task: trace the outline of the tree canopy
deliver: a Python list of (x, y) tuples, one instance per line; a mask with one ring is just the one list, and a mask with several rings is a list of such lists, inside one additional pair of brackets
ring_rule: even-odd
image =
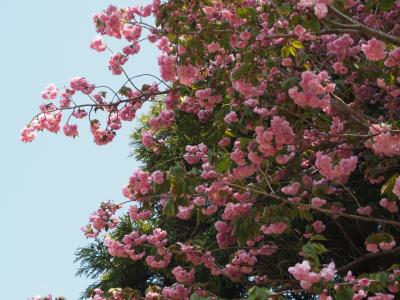
[[(122, 78), (124, 84), (116, 90), (106, 85), (95, 84), (82, 77), (73, 78), (68, 87), (60, 88), (51, 83), (42, 94), (44, 101), (39, 112), (22, 131), (22, 141), (31, 142), (39, 131), (62, 132), (69, 137), (79, 136), (75, 119), (88, 119), (95, 143), (105, 145), (112, 141), (122, 125), (133, 121), (145, 102), (151, 102), (151, 110), (140, 117), (140, 124), (132, 133), (133, 156), (142, 163), (141, 169), (135, 170), (121, 192), (127, 201), (102, 203), (99, 209), (90, 215), (90, 223), (82, 229), (91, 242), (77, 251), (77, 260), (82, 264), (77, 274), (88, 276), (95, 281), (82, 295), (93, 300), (148, 299), (322, 299), (394, 299), (399, 293), (400, 266), (399, 257), (400, 220), (398, 210), (400, 194), (399, 160), (400, 150), (400, 1), (318, 0), (283, 1), (275, 0), (207, 1), (155, 0), (150, 5), (119, 8), (112, 6), (92, 17), (99, 36), (89, 44), (97, 52), (110, 51), (102, 37), (121, 39), (127, 43), (119, 52), (111, 52), (109, 70)], [(140, 46), (146, 39), (159, 48), (160, 77), (148, 74), (131, 75), (125, 64), (133, 55), (140, 55)], [(149, 76), (149, 83), (138, 87), (136, 78)], [(90, 99), (85, 103), (80, 94)]]

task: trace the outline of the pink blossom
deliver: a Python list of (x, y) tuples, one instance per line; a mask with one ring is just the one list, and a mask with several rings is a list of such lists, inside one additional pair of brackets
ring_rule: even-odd
[(127, 25), (125, 24), (121, 32), (124, 37), (130, 42), (136, 41), (141, 35), (142, 29), (142, 27), (138, 25)]
[(178, 218), (183, 220), (187, 220), (190, 219), (193, 210), (195, 206), (192, 204), (188, 206), (178, 206), (178, 212), (176, 216)]
[(312, 225), (315, 231), (315, 232), (320, 233), (322, 233), (326, 228), (326, 227), (323, 222), (318, 220), (319, 221), (315, 221)]
[(247, 98), (255, 97), (259, 96), (263, 93), (265, 88), (263, 86), (255, 87), (250, 83), (248, 83), (242, 80), (235, 80), (232, 85), (235, 90), (242, 94)]
[(186, 85), (190, 85), (195, 81), (197, 80), (198, 74), (198, 69), (195, 67), (191, 65), (187, 65), (189, 66), (182, 66), (178, 67), (177, 71), (180, 83)]
[(398, 211), (398, 206), (396, 202), (395, 201), (391, 201), (386, 198), (382, 198), (379, 203), (380, 203), (381, 206), (386, 209), (390, 212), (393, 213), (397, 213)]
[(63, 130), (65, 135), (70, 137), (74, 137), (78, 136), (78, 132), (77, 125), (73, 124), (74, 125), (65, 124), (63, 128)]
[(329, 180), (340, 181), (340, 182), (347, 181), (348, 176), (356, 169), (358, 158), (357, 156), (352, 156), (348, 158), (344, 158), (340, 160), (338, 165), (334, 166), (332, 164), (332, 159), (327, 155), (322, 154), (321, 152), (316, 152), (316, 162), (315, 164), (321, 174)]
[(282, 234), (288, 227), (288, 225), (286, 223), (282, 222), (276, 222), (278, 223), (273, 223), (268, 226), (264, 225), (261, 226), (261, 230), (264, 234), (268, 235), (277, 234)]
[(324, 199), (318, 198), (319, 197), (315, 197), (311, 199), (311, 205), (315, 207), (320, 207), (326, 204), (328, 202)]
[(140, 212), (138, 207), (134, 205), (130, 207), (128, 213), (131, 218), (136, 221), (142, 220), (146, 220), (150, 218), (151, 216), (151, 211), (143, 209)]
[(337, 271), (334, 262), (330, 262), (328, 266), (324, 267), (320, 272), (320, 276), (327, 282), (331, 281), (333, 280), (335, 275)]
[(395, 184), (393, 188), (393, 192), (399, 199), (400, 197), (400, 176), (396, 178)]
[(357, 209), (357, 213), (361, 215), (363, 215), (370, 216), (372, 213), (372, 208), (368, 205), (364, 207), (360, 207)]
[[(348, 50), (351, 45), (353, 45), (354, 41), (350, 36), (349, 34), (345, 34), (334, 40), (330, 40), (327, 44), (328, 54), (332, 54), (335, 55), (339, 62), (335, 63), (334, 66), (333, 66), (336, 72), (342, 73), (343, 69), (342, 68), (344, 67), (342, 62), (346, 57), (348, 54)], [(342, 63), (339, 66), (338, 63)]]
[(400, 67), (400, 47), (397, 47), (389, 53), (388, 57), (385, 61), (385, 66), (388, 67)]
[(172, 55), (163, 55), (159, 57), (158, 62), (158, 63), (160, 67), (161, 78), (167, 81), (175, 81), (176, 79), (175, 65), (176, 61), (176, 56)]
[(369, 252), (375, 253), (379, 251), (378, 249), (378, 245), (377, 244), (367, 243), (366, 244), (366, 250)]
[(128, 61), (128, 57), (127, 56), (122, 54), (123, 53), (115, 53), (110, 57), (109, 62), (108, 68), (114, 75), (118, 75), (122, 74), (123, 71), (122, 66), (123, 65)]
[(54, 100), (57, 96), (57, 92), (58, 94), (57, 88), (55, 84), (49, 84), (46, 88), (41, 94), (42, 98), (48, 100)]
[(177, 284), (170, 287), (164, 287), (162, 293), (164, 299), (179, 300), (188, 300), (189, 298), (189, 289), (185, 288), (184, 286), (180, 284)]
[(206, 15), (210, 16), (214, 14), (214, 12), (215, 14), (217, 10), (213, 7), (209, 6), (204, 6), (202, 9), (202, 10)]
[(77, 91), (79, 91), (85, 94), (89, 94), (95, 89), (95, 85), (94, 84), (90, 84), (84, 77), (76, 77), (72, 79), (71, 78), (70, 84), (71, 88)]
[(383, 251), (392, 249), (393, 248), (396, 246), (396, 242), (393, 240), (389, 242), (381, 242), (378, 244), (379, 248)]
[(298, 194), (301, 184), (299, 182), (295, 182), (291, 184), (282, 188), (281, 191), (285, 194), (294, 196), (292, 195), (294, 195)]
[(310, 289), (314, 283), (319, 282), (321, 278), (320, 274), (314, 272), (310, 272), (311, 268), (310, 264), (308, 261), (304, 260), (301, 264), (297, 263), (294, 267), (290, 267), (288, 270), (290, 274), (291, 273), (295, 279), (300, 281), (300, 284), (302, 288), (306, 289)]
[(294, 101), (297, 104), (302, 107), (320, 108), (325, 109), (329, 104), (329, 100), (330, 98), (328, 94), (335, 90), (335, 84), (327, 82), (328, 75), (324, 70), (317, 75), (311, 71), (306, 71), (302, 73), (302, 79), (300, 83), (300, 87), (304, 90), (300, 92), (298, 87), (294, 87), (288, 90), (289, 95)]
[(162, 171), (156, 170), (158, 171), (154, 171), (151, 176), (152, 177), (152, 181), (157, 184), (160, 185), (164, 183), (164, 175)]
[(225, 123), (229, 124), (233, 123), (237, 123), (239, 120), (236, 112), (232, 111), (231, 112), (227, 114), (224, 118)]
[(368, 60), (373, 61), (378, 61), (383, 59), (386, 57), (386, 53), (385, 49), (386, 47), (385, 43), (374, 38), (369, 40), (367, 44), (362, 44), (361, 48)]
[(25, 143), (32, 142), (35, 138), (37, 134), (35, 128), (31, 126), (25, 126), (21, 131), (21, 141)]
[(193, 268), (189, 271), (184, 270), (181, 266), (176, 266), (172, 271), (172, 273), (175, 277), (177, 281), (178, 282), (183, 284), (192, 285), (195, 279), (195, 271)]
[(373, 296), (367, 298), (370, 300), (391, 300), (395, 298), (395, 296), (394, 295), (379, 293), (377, 293)]
[(102, 38), (103, 37), (98, 36), (92, 40), (90, 44), (90, 48), (91, 48), (98, 52), (102, 52), (106, 50), (107, 46), (104, 42)]

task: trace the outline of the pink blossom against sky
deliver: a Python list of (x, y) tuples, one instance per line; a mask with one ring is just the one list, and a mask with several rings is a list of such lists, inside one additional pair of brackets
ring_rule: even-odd
[[(75, 76), (86, 76), (90, 82), (118, 84), (121, 78), (111, 75), (107, 69), (108, 52), (97, 53), (90, 48), (90, 42), (96, 34), (92, 21), (92, 15), (108, 6), (109, 0), (76, 0), (64, 1), (38, 0), (34, 1), (0, 1), (0, 10), (5, 12), (0, 20), (1, 36), (0, 58), (1, 62), (1, 112), (0, 125), (2, 129), (0, 152), (0, 166), (1, 210), (0, 226), (2, 233), (0, 252), (0, 265), (1, 299), (20, 300), (36, 294), (64, 295), (69, 299), (76, 299), (87, 285), (87, 280), (73, 277), (78, 266), (73, 263), (75, 249), (86, 244), (79, 227), (87, 223), (90, 212), (96, 209), (99, 202), (110, 199), (118, 201), (122, 199), (121, 187), (138, 164), (128, 156), (130, 149), (127, 138), (132, 129), (128, 126), (120, 130), (113, 143), (104, 147), (99, 147), (94, 144), (86, 123), (82, 123), (79, 140), (67, 139), (62, 134), (54, 135), (45, 134), (35, 143), (27, 145), (19, 142), (20, 129), (29, 121), (40, 102), (42, 90), (51, 82), (61, 87)], [(133, 75), (143, 72), (157, 74), (157, 48), (150, 46), (138, 57), (133, 58), (126, 65), (127, 70), (131, 70)], [(132, 5), (132, 1), (113, 0), (113, 4), (121, 6)], [(145, 4), (144, 0), (137, 0), (137, 4)]]

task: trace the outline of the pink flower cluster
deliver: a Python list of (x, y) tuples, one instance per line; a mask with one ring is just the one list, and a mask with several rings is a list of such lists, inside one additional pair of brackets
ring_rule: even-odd
[(156, 251), (155, 255), (148, 255), (146, 258), (146, 262), (149, 267), (158, 269), (167, 267), (166, 266), (170, 263), (172, 255), (165, 246), (167, 243), (167, 233), (159, 228), (156, 228), (151, 235), (140, 234), (139, 232), (133, 231), (129, 234), (125, 235), (121, 242), (114, 240), (109, 237), (105, 238), (104, 244), (108, 249), (109, 254), (116, 257), (125, 257), (134, 260), (140, 260), (147, 254), (144, 250), (139, 253), (136, 252), (138, 248), (141, 249), (145, 244), (150, 245), (155, 247)]
[(104, 244), (107, 248), (110, 255), (116, 257), (122, 257), (129, 258), (133, 260), (138, 260), (142, 259), (145, 255), (145, 251), (141, 251), (140, 253), (136, 253), (135, 247), (137, 248), (142, 245), (147, 241), (147, 235), (142, 235), (136, 231), (132, 231), (131, 233), (124, 236), (121, 242), (112, 239), (108, 237), (104, 240)]
[(374, 38), (368, 41), (367, 44), (362, 44), (361, 48), (365, 55), (368, 60), (373, 61), (378, 61), (383, 59), (386, 57), (386, 53), (385, 49), (386, 47), (385, 43)]
[[(275, 116), (271, 121), (271, 127), (267, 129), (261, 126), (256, 127), (255, 131), (256, 133), (256, 140), (258, 144), (258, 150), (267, 157), (276, 155), (277, 150), (282, 150), (285, 145), (290, 145), (294, 143), (295, 136), (293, 131), (290, 125), (283, 117)], [(275, 145), (272, 142), (274, 139)]]
[(396, 242), (393, 240), (392, 240), (388, 242), (382, 241), (378, 243), (379, 244), (373, 243), (365, 242), (366, 249), (368, 252), (375, 253), (379, 251), (379, 249), (382, 251), (389, 250), (395, 247), (396, 246)]
[(135, 200), (139, 200), (141, 196), (148, 194), (152, 189), (151, 184), (152, 180), (151, 175), (147, 172), (140, 170), (136, 170), (132, 175), (129, 180), (129, 184), (125, 187), (123, 189), (123, 195), (128, 198), (132, 200), (135, 196), (139, 198)]
[(184, 156), (185, 161), (190, 164), (195, 164), (201, 160), (204, 164), (208, 162), (207, 154), (208, 148), (207, 146), (203, 144), (198, 144), (200, 145), (190, 146), (192, 145), (187, 145), (185, 149), (186, 150), (186, 154)]
[(286, 223), (282, 222), (276, 222), (278, 223), (273, 223), (267, 226), (266, 225), (262, 225), (260, 229), (265, 235), (277, 235), (281, 234), (287, 230), (288, 226)]
[(191, 65), (182, 65), (184, 66), (180, 66), (177, 68), (177, 72), (179, 79), (179, 81), (181, 84), (189, 86), (190, 85), (197, 80), (198, 80), (199, 70), (199, 69)]
[(215, 105), (221, 102), (223, 98), (219, 95), (212, 95), (214, 91), (210, 88), (205, 88), (207, 89), (201, 89), (196, 91), (195, 94), (197, 101), (200, 106), (208, 111), (212, 111), (214, 109)]
[(215, 262), (215, 259), (209, 251), (203, 253), (199, 250), (195, 249), (193, 246), (187, 245), (181, 243), (177, 243), (180, 245), (182, 251), (185, 256), (187, 261), (190, 261), (193, 265), (197, 266), (199, 265), (203, 265), (208, 269), (210, 270), (212, 275), (217, 276), (221, 274), (221, 270), (218, 267)]
[(48, 100), (54, 100), (57, 96), (58, 91), (56, 85), (54, 84), (49, 84), (46, 88), (41, 94), (42, 98)]
[(330, 98), (329, 93), (332, 93), (335, 89), (335, 83), (328, 83), (328, 73), (325, 71), (320, 72), (318, 75), (311, 71), (304, 71), (301, 76), (302, 79), (299, 86), (303, 89), (300, 93), (298, 87), (294, 87), (288, 90), (289, 95), (294, 101), (298, 105), (302, 107), (306, 107), (326, 109), (328, 107)]
[(311, 266), (308, 260), (304, 260), (301, 264), (297, 263), (294, 267), (290, 267), (288, 270), (293, 276), (296, 280), (300, 281), (301, 287), (305, 289), (311, 289), (312, 285), (318, 282), (322, 279), (326, 282), (332, 281), (336, 273), (335, 264), (332, 262), (325, 267), (318, 273), (311, 271)]
[(98, 52), (102, 52), (106, 50), (107, 46), (104, 42), (101, 36), (98, 36), (92, 40), (89, 47)]
[(158, 63), (160, 67), (160, 71), (162, 79), (168, 81), (175, 81), (176, 79), (175, 65), (176, 63), (176, 56), (172, 55), (163, 55), (159, 57), (158, 62)]
[(342, 182), (342, 183), (346, 182), (348, 177), (356, 168), (358, 160), (358, 156), (353, 156), (346, 158), (341, 159), (337, 165), (333, 166), (332, 159), (329, 155), (325, 155), (321, 152), (316, 152), (316, 160), (315, 164), (321, 175), (330, 180)]
[(299, 8), (303, 8), (303, 9), (311, 7), (313, 7), (315, 15), (320, 19), (324, 19), (328, 12), (328, 5), (332, 3), (334, 1), (330, 0), (300, 0), (298, 4)]
[(180, 266), (176, 266), (172, 271), (172, 273), (175, 277), (178, 283), (186, 284), (187, 285), (191, 285), (194, 283), (195, 277), (195, 271), (193, 268), (189, 271), (187, 271)]
[(121, 13), (116, 6), (110, 5), (106, 10), (97, 14), (93, 15), (93, 21), (96, 27), (97, 32), (103, 35), (108, 35), (120, 39), (121, 37), (121, 32), (123, 21), (122, 19), (123, 17)]
[(257, 97), (263, 94), (265, 90), (265, 85), (261, 85), (257, 87), (254, 86), (250, 83), (248, 83), (243, 80), (237, 80), (232, 82), (232, 85), (234, 89), (240, 93), (246, 98)]
[(175, 284), (172, 286), (167, 287), (169, 286), (163, 288), (162, 295), (165, 298), (163, 299), (180, 300), (188, 300), (189, 298), (189, 289), (185, 288), (184, 285), (179, 284)]
[(31, 142), (37, 137), (36, 131), (48, 130), (49, 132), (56, 133), (60, 130), (60, 125), (62, 118), (61, 112), (57, 112), (54, 114), (42, 113), (37, 120), (32, 121), (29, 125), (25, 126), (21, 131), (21, 141), (25, 143)]
[(385, 66), (388, 67), (400, 67), (400, 47), (397, 47), (389, 53), (388, 57), (385, 61)]
[(71, 125), (67, 124), (66, 123), (63, 127), (63, 131), (66, 136), (70, 137), (74, 137), (78, 136), (78, 129), (76, 124)]
[(379, 202), (382, 207), (386, 209), (390, 212), (393, 213), (397, 213), (399, 209), (396, 201), (391, 201), (386, 198), (384, 198), (379, 201), (381, 202)]
[(86, 237), (95, 237), (104, 229), (108, 230), (115, 227), (119, 222), (119, 218), (115, 217), (115, 213), (121, 206), (114, 204), (110, 202), (103, 202), (98, 210), (92, 213), (89, 218), (90, 222), (87, 226), (80, 228), (84, 233)]
[(240, 250), (235, 253), (234, 257), (231, 261), (231, 263), (227, 264), (223, 270), (223, 273), (229, 278), (233, 281), (239, 281), (242, 277), (244, 275), (251, 273), (254, 267), (257, 262), (257, 257), (249, 253), (244, 250)]
[(163, 127), (167, 128), (171, 127), (173, 123), (175, 118), (175, 114), (174, 111), (170, 110), (162, 110), (158, 117), (154, 117), (149, 120), (149, 124), (151, 128), (151, 130), (155, 132), (159, 130), (159, 129)]
[(370, 140), (366, 142), (366, 146), (372, 148), (375, 154), (379, 154), (389, 156), (400, 155), (400, 134), (394, 134), (390, 132), (390, 128), (385, 125), (379, 125), (375, 124), (370, 126), (370, 130), (374, 137)]
[(110, 57), (108, 67), (111, 72), (115, 75), (119, 75), (122, 74), (123, 70), (122, 66), (128, 61), (128, 57), (125, 55), (121, 53), (115, 53)]
[(109, 143), (113, 140), (115, 136), (115, 132), (110, 130), (102, 130), (100, 126), (100, 122), (97, 120), (93, 120), (90, 125), (91, 131), (92, 134), (94, 138), (94, 142), (98, 145), (105, 145)]
[(332, 54), (336, 56), (339, 62), (341, 62), (344, 60), (348, 53), (348, 49), (352, 44), (353, 46), (354, 40), (347, 34), (345, 34), (335, 39), (328, 42), (327, 44), (328, 54)]
[(134, 205), (130, 207), (128, 213), (132, 220), (138, 221), (142, 220), (146, 220), (150, 218), (151, 216), (151, 212), (150, 210), (142, 209), (139, 212), (139, 208), (136, 206)]
[(88, 95), (92, 93), (95, 88), (95, 86), (94, 84), (90, 84), (84, 77), (74, 77), (76, 78), (72, 78), (70, 82), (70, 85), (73, 90), (83, 92), (81, 93), (86, 94)]

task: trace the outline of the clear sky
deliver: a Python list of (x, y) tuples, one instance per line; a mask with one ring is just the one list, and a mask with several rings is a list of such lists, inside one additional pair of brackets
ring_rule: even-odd
[[(23, 300), (30, 296), (49, 293), (66, 297), (70, 300), (75, 300), (88, 283), (85, 279), (73, 277), (78, 265), (73, 264), (75, 249), (87, 243), (80, 230), (81, 226), (87, 224), (89, 214), (98, 208), (101, 201), (111, 199), (117, 201), (122, 200), (120, 190), (138, 164), (129, 156), (128, 135), (133, 128), (133, 124), (126, 124), (112, 144), (100, 147), (94, 144), (88, 132), (87, 122), (80, 123), (80, 138), (74, 139), (48, 133), (40, 134), (32, 144), (24, 145), (19, 140), (19, 131), (32, 117), (41, 101), (40, 93), (47, 84), (52, 82), (59, 86), (66, 85), (73, 76), (85, 76), (90, 81), (99, 84), (107, 83), (117, 88), (123, 78), (111, 75), (107, 68), (108, 54), (95, 52), (87, 46), (96, 33), (92, 21), (92, 14), (106, 8), (110, 2), (105, 0), (76, 0), (60, 1), (50, 0), (20, 1), (2, 0), (0, 4), (0, 32), (1, 36), (0, 59), (1, 117), (0, 168), (1, 210), (0, 225), (1, 229), (0, 254), (0, 299)], [(149, 46), (140, 57), (132, 60), (126, 67), (131, 75), (147, 72), (157, 74), (157, 50)], [(124, 7), (147, 2), (114, 0), (113, 4)]]

